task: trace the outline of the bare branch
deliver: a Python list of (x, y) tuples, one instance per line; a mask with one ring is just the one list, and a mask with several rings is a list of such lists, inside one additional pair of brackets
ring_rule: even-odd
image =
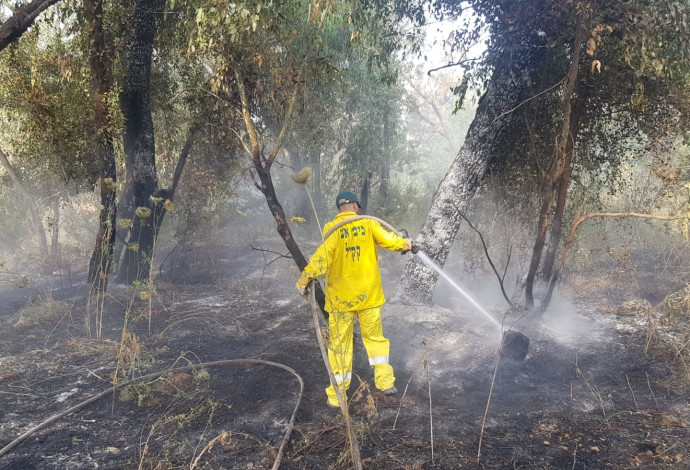
[(0, 25), (0, 51), (16, 40), (20, 38), (23, 34), (34, 22), (39, 15), (48, 8), (60, 0), (34, 0), (32, 3), (25, 4), (18, 8), (12, 10), (13, 14), (10, 18)]
[(248, 168), (248, 172), (252, 181), (256, 188), (263, 192), (262, 189), (261, 185), (258, 182), (251, 168)]
[[(467, 217), (456, 207), (456, 209), (461, 217), (467, 222), (470, 228), (478, 234), (484, 250), (486, 258), (497, 278), (503, 295), (506, 301), (510, 306), (511, 308), (515, 308), (515, 306), (511, 301), (507, 295), (504, 288), (503, 279), (495, 267), (488, 252), (487, 246), (481, 233), (478, 229), (474, 227)], [(507, 264), (506, 269), (507, 271)]]
[[(267, 160), (267, 164), (270, 166), (276, 158), (277, 154), (281, 147), (289, 125), (290, 120), (294, 110), (297, 95), (299, 88), (296, 83), (294, 89), (290, 98), (288, 110), (284, 119), (283, 125), (280, 132), (273, 149), (270, 155)], [(304, 69), (304, 65), (302, 68)]]
[(480, 58), (475, 58), (471, 59), (466, 59), (453, 63), (451, 63), (431, 69), (426, 72), (429, 76), (434, 72), (447, 68), (449, 68), (459, 66), (469, 62), (473, 62), (481, 60)]
[(257, 251), (275, 254), (279, 257), (269, 263), (266, 265), (270, 264), (276, 260), (281, 258), (292, 259), (293, 259), (291, 255), (287, 254), (278, 253), (278, 252), (267, 249), (262, 248), (251, 245), (252, 250)]
[(252, 152), (244, 140), (244, 134), (240, 134), (236, 129), (232, 128), (231, 127), (231, 131), (237, 136), (245, 151), (246, 151), (250, 158), (254, 158)]
[(555, 84), (548, 88), (531, 97), (530, 97), (523, 101), (513, 108), (505, 112), (494, 118), (493, 122), (497, 121), (497, 120), (506, 115), (511, 113), (519, 108), (524, 104), (555, 88), (565, 81), (569, 77), (566, 75), (565, 77)]

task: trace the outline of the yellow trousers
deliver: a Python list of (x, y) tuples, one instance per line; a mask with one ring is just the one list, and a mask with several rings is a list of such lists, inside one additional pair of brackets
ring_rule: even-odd
[[(359, 323), (363, 342), (369, 359), (369, 363), (374, 369), (375, 385), (377, 389), (384, 391), (394, 386), (395, 380), (393, 368), (389, 363), (389, 340), (383, 336), (381, 318), (381, 306), (374, 308), (348, 312), (330, 312), (329, 319), (330, 342), (329, 349), (329, 361), (337, 382), (344, 398), (350, 386), (352, 373), (353, 343), (353, 331), (355, 317)], [(329, 403), (334, 406), (339, 406), (334, 388), (332, 384), (326, 390)]]

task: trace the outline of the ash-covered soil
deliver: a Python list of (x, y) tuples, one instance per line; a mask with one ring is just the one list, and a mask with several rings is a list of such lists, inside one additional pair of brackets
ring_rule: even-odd
[[(202, 363), (230, 359), (250, 359), (276, 362), (292, 368), (304, 379), (305, 391), (281, 469), (351, 468), (343, 417), (326, 404), (327, 375), (319, 351), (310, 305), (294, 289), (297, 271), (286, 258), (271, 262), (273, 255), (243, 246), (206, 254), (216, 270), (199, 285), (189, 276), (184, 284), (159, 277), (150, 310), (147, 297), (118, 285), (110, 287), (100, 339), (85, 331), (83, 284), (58, 289), (5, 287), (0, 294), (0, 448), (39, 423), (118, 383), (157, 371), (194, 366), (117, 390), (42, 429), (0, 456), (1, 469), (201, 469), (270, 469), (299, 395), (299, 381), (289, 372), (271, 365), (235, 363), (203, 368)], [(560, 301), (540, 319), (509, 315), (504, 322), (531, 338), (529, 353), (524, 361), (496, 360), (502, 332), (482, 315), (451, 298), (441, 307), (416, 307), (388, 304), (384, 308), (384, 331), (391, 341), (391, 359), (400, 395), (388, 398), (376, 390), (360, 339), (356, 339), (355, 368), (350, 407), (365, 469), (470, 468), (588, 469), (611, 468), (690, 468), (689, 400), (667, 366), (669, 358), (651, 333), (649, 311), (607, 303), (594, 284)], [(59, 315), (17, 325), (15, 313), (32, 300), (44, 298), (48, 293)], [(405, 258), (382, 252), (389, 297)], [(502, 322), (506, 310), (499, 297), (488, 312)]]

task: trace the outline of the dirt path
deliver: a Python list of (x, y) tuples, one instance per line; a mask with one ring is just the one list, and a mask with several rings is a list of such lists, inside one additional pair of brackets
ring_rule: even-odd
[[(47, 417), (107, 388), (120, 351), (119, 379), (183, 365), (223, 359), (256, 358), (283, 363), (295, 369), (305, 380), (306, 390), (297, 425), (281, 469), (348, 468), (342, 418), (325, 404), (326, 374), (320, 359), (307, 302), (295, 295), (289, 262), (280, 260), (264, 270), (264, 259), (242, 246), (227, 254), (227, 274), (212, 285), (158, 284), (150, 334), (147, 303), (121, 287), (113, 287), (104, 326), (105, 340), (85, 339), (79, 308), (67, 320), (17, 330), (5, 321), (0, 329), (0, 447)], [(531, 339), (530, 352), (523, 362), (504, 360), (498, 366), (482, 443), (481, 468), (688, 468), (689, 417), (688, 398), (665, 387), (671, 377), (662, 362), (645, 353), (646, 327), (642, 317), (598, 313), (596, 302), (581, 301), (548, 313), (543, 321), (522, 319), (516, 326)], [(260, 366), (238, 367), (166, 375), (165, 380), (116, 393), (39, 432), (0, 459), (2, 469), (179, 468), (270, 468), (296, 398), (297, 382), (289, 373)], [(357, 347), (354, 371), (367, 383), (355, 392), (358, 380), (353, 381), (351, 409), (360, 438), (365, 468), (475, 468), (481, 427), (494, 373), (500, 331), (468, 309), (412, 307), (388, 304), (384, 310), (384, 328), (392, 344), (391, 360), (402, 396), (386, 397), (372, 389), (374, 380), (361, 345)], [(26, 298), (7, 296), (2, 300), (6, 313), (17, 308)], [(120, 345), (125, 312), (130, 303), (130, 333)]]

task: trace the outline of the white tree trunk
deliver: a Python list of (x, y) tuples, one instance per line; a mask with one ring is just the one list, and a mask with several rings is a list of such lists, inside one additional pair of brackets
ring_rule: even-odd
[[(482, 97), (464, 143), (446, 175), (440, 184), (435, 195), (427, 218), (415, 242), (425, 254), (435, 261), (440, 267), (444, 265), (457, 233), (462, 219), (460, 212), (464, 212), (484, 177), (495, 149), (501, 144), (502, 130), (506, 128), (513, 116), (511, 110), (518, 105), (521, 92), (528, 84), (523, 83), (522, 64), (516, 61), (506, 61), (505, 66), (495, 70), (486, 91)], [(426, 266), (417, 256), (408, 259), (403, 276), (393, 297), (395, 301), (413, 304), (429, 304), (438, 278), (437, 274)]]

